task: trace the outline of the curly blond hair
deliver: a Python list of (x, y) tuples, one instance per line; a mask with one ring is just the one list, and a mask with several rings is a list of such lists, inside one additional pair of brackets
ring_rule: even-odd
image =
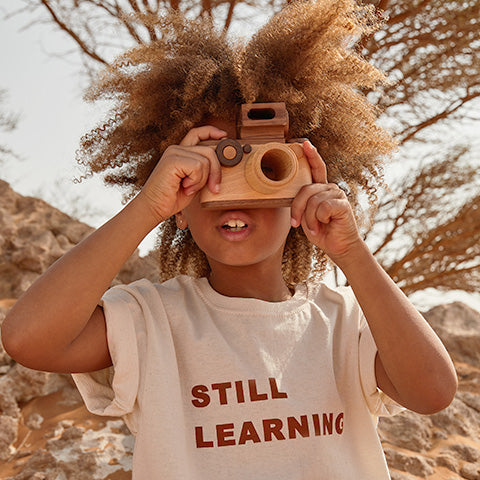
[[(379, 113), (364, 94), (385, 80), (384, 74), (360, 57), (355, 50), (355, 42), (378, 27), (379, 22), (372, 7), (358, 5), (354, 0), (316, 0), (293, 2), (277, 14), (247, 42), (229, 39), (224, 32), (217, 31), (209, 18), (189, 20), (177, 13), (170, 13), (156, 21), (155, 25), (162, 33), (162, 40), (127, 51), (103, 72), (87, 93), (87, 100), (109, 99), (114, 101), (108, 120), (81, 138), (78, 161), (86, 167), (86, 174), (102, 173), (106, 183), (127, 187), (126, 199), (138, 193), (168, 145), (178, 143), (191, 128), (202, 124), (211, 117), (233, 122), (238, 104), (254, 102), (285, 102), (290, 118), (289, 136), (293, 138), (307, 137), (317, 147), (327, 166), (329, 181), (338, 184), (346, 191), (354, 209), (358, 212), (358, 196), (363, 191), (374, 204), (378, 184), (382, 179), (383, 158), (394, 150), (395, 143), (389, 134), (376, 124)], [(157, 246), (161, 281), (182, 273), (199, 276), (207, 275), (209, 270), (205, 256), (195, 244), (189, 232), (177, 229), (172, 217), (160, 225)], [(283, 270), (286, 283), (294, 284), (322, 274), (327, 263), (324, 254), (308, 242), (301, 229), (291, 229), (285, 249)]]

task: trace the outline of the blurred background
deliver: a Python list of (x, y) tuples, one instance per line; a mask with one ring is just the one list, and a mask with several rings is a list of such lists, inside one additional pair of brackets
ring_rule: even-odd
[[(480, 2), (440, 0), (393, 1), (381, 0), (370, 2), (386, 19), (383, 30), (357, 44), (358, 52), (388, 73), (389, 84), (374, 92), (365, 92), (382, 111), (381, 122), (394, 133), (400, 144), (399, 151), (386, 169), (387, 188), (379, 198), (379, 207), (373, 227), (363, 229), (366, 240), (385, 269), (421, 309), (459, 299), (480, 311), (480, 73)], [(81, 135), (100, 122), (107, 110), (106, 105), (88, 105), (81, 96), (95, 74), (126, 48), (155, 39), (155, 30), (133, 21), (131, 15), (158, 16), (169, 6), (180, 9), (191, 15), (208, 14), (231, 34), (249, 36), (275, 11), (283, 5), (284, 1), (196, 0), (149, 1), (49, 0), (4, 0), (0, 7), (0, 175), (19, 194), (42, 198), (66, 213), (94, 227), (99, 226), (121, 208), (121, 192), (104, 186), (96, 177), (74, 184), (73, 179), (83, 174), (75, 162), (75, 152)], [(154, 245), (152, 234), (139, 247), (144, 256)], [(342, 283), (341, 274), (333, 271), (328, 281)]]

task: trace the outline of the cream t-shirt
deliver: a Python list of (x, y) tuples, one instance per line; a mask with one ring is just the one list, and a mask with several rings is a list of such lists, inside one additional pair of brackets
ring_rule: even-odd
[(136, 438), (133, 463), (133, 480), (283, 479), (288, 480), (334, 479), (377, 480), (388, 479), (389, 475), (376, 427), (378, 415), (392, 413), (398, 406), (377, 389), (374, 368), (376, 345), (350, 288), (332, 289), (323, 284), (298, 285), (291, 300), (275, 303), (253, 299), (225, 297), (213, 290), (207, 280), (181, 276), (159, 285), (143, 280), (110, 289), (102, 299), (107, 325), (108, 343), (114, 366), (101, 371), (73, 376), (89, 410), (100, 415), (122, 416)]

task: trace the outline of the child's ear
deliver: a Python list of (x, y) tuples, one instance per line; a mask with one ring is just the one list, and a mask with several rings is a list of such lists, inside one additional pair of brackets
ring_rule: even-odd
[(182, 229), (186, 229), (188, 226), (185, 216), (181, 210), (180, 212), (179, 212), (175, 215), (177, 228)]

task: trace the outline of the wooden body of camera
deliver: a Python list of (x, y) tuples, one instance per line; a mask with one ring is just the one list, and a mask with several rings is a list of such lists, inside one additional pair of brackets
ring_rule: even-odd
[(237, 139), (225, 139), (218, 141), (206, 141), (199, 144), (213, 146), (222, 168), (222, 178), (219, 194), (213, 194), (206, 186), (200, 193), (200, 200), (202, 207), (215, 209), (246, 208), (271, 208), (289, 206), (301, 187), (312, 182), (311, 172), (308, 160), (304, 157), (302, 144), (305, 139), (297, 139), (287, 143), (285, 139), (288, 131), (288, 114), (284, 103), (256, 103), (241, 105), (240, 113), (237, 123)]

